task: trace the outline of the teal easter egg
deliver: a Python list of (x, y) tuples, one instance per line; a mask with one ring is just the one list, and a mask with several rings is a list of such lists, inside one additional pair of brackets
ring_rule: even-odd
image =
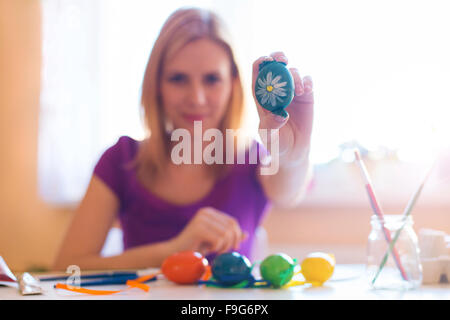
[(251, 264), (249, 260), (244, 256), (236, 252), (232, 252), (219, 255), (213, 261), (211, 270), (213, 278), (222, 284), (227, 286), (236, 284), (250, 278), (251, 274)]
[(257, 100), (261, 106), (275, 114), (287, 117), (287, 113), (284, 109), (290, 104), (294, 96), (294, 81), (292, 76), (285, 63), (276, 61), (265, 61), (259, 65), (259, 72), (255, 84), (254, 92)]
[(260, 265), (260, 271), (262, 278), (270, 283), (273, 287), (278, 288), (284, 285), (289, 282), (292, 278), (294, 274), (294, 270), (295, 264), (294, 260), (289, 256), (283, 253), (279, 253), (271, 255), (264, 259)]

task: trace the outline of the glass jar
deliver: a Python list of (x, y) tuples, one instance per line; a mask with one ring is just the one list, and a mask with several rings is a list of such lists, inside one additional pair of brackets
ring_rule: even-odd
[[(367, 265), (366, 272), (370, 287), (374, 289), (413, 289), (419, 287), (422, 281), (422, 268), (420, 260), (420, 254), (417, 236), (413, 228), (413, 221), (411, 215), (404, 219), (403, 215), (385, 215), (383, 222), (374, 214), (371, 219), (371, 231), (368, 238), (367, 255)], [(384, 228), (389, 232), (392, 240), (398, 237), (390, 254), (386, 257), (389, 247)], [(394, 251), (396, 251), (397, 260)]]

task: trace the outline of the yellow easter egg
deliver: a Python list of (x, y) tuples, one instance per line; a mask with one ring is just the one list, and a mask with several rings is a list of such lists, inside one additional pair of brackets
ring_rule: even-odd
[(301, 272), (307, 282), (316, 282), (323, 283), (329, 279), (332, 275), (334, 271), (335, 263), (335, 258), (333, 254), (331, 254), (320, 252), (315, 252), (307, 255), (307, 257), (302, 261), (301, 266)]

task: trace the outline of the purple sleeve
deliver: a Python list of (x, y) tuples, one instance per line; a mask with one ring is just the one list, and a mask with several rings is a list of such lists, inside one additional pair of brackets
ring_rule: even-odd
[(124, 142), (123, 138), (121, 138), (117, 141), (118, 142), (106, 150), (100, 158), (94, 169), (94, 174), (99, 178), (116, 194), (120, 200), (122, 195), (123, 177), (123, 162), (121, 148)]

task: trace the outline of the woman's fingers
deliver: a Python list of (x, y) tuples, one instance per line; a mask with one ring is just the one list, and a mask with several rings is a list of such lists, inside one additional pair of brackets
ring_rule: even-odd
[(224, 213), (219, 211), (217, 211), (217, 219), (218, 219), (224, 224), (226, 229), (231, 233), (232, 243), (232, 248), (236, 250), (239, 248), (243, 232), (242, 231), (238, 222), (235, 218)]
[(284, 125), (289, 119), (289, 113), (287, 117), (280, 116), (282, 115), (277, 115), (269, 111), (268, 111), (264, 113), (266, 114), (261, 115), (260, 118), (259, 129), (264, 129), (269, 130), (274, 129), (272, 130), (279, 129), (284, 126)]
[(201, 242), (209, 242), (211, 251), (216, 251), (228, 246), (230, 241), (227, 237), (227, 231), (225, 226), (219, 221), (212, 216), (205, 215), (198, 229), (198, 233), (200, 238), (201, 238)]
[(288, 62), (288, 59), (284, 53), (285, 52), (278, 51), (273, 53), (269, 55), (276, 61), (280, 62), (284, 62), (287, 66)]
[(210, 224), (205, 225), (206, 228), (214, 232), (214, 237), (212, 247), (212, 251), (220, 253), (228, 251), (232, 248), (234, 244), (234, 240), (235, 236), (229, 229), (226, 225), (221, 224), (216, 221), (210, 221)]
[(243, 233), (236, 219), (220, 211), (213, 208), (207, 208), (203, 215), (205, 220), (204, 224), (207, 229), (212, 230), (217, 237), (222, 240), (220, 242), (213, 239), (214, 244), (212, 247), (213, 250), (217, 250), (219, 252), (224, 252), (228, 251), (232, 249), (237, 250), (243, 237)]
[(305, 93), (311, 93), (313, 90), (313, 84), (311, 76), (305, 76), (303, 79), (303, 83), (305, 91)]
[(296, 96), (299, 96), (303, 94), (305, 90), (304, 89), (304, 85), (299, 72), (297, 68), (289, 68), (289, 69), (294, 80), (294, 91)]

